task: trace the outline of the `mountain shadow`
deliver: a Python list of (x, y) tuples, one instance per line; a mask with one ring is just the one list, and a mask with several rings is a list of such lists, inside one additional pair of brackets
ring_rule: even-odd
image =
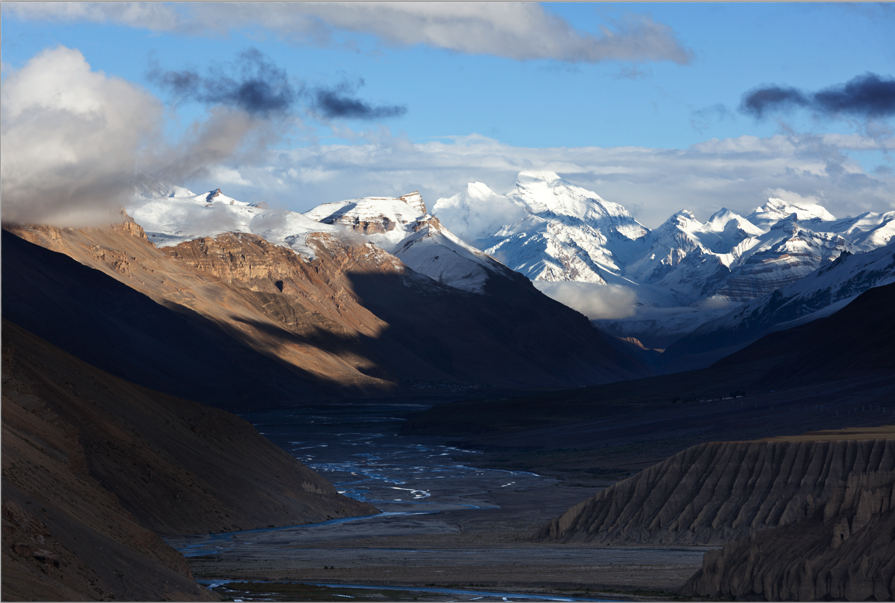
[(447, 378), (468, 383), (481, 383), (545, 389), (606, 383), (648, 375), (649, 371), (636, 359), (613, 348), (599, 331), (593, 328), (585, 316), (549, 298), (536, 290), (526, 278), (514, 273), (512, 277), (492, 277), (486, 282), (484, 294), (475, 294), (448, 287), (412, 287), (402, 274), (349, 273), (348, 277), (359, 302), (390, 326), (376, 338), (366, 340), (365, 345), (379, 357), (388, 358), (391, 370), (404, 379), (437, 380)]
[(869, 290), (834, 315), (790, 330), (773, 333), (706, 369), (645, 379), (509, 399), (481, 399), (438, 405), (410, 419), (405, 427), (406, 433), (435, 434), (464, 438), (463, 444), (506, 448), (579, 449), (575, 454), (595, 466), (604, 463), (614, 467), (642, 468), (693, 445), (709, 441), (754, 439), (831, 428), (888, 424), (895, 419), (895, 295), (895, 284)]

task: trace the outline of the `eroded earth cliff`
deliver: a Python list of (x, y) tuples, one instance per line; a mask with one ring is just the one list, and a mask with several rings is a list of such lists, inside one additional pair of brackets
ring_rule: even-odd
[(585, 542), (604, 545), (634, 544), (691, 545), (723, 544), (764, 529), (792, 524), (812, 515), (836, 497), (845, 481), (851, 476), (867, 473), (895, 471), (895, 440), (853, 440), (814, 442), (714, 442), (692, 447), (600, 492), (592, 498), (573, 507), (539, 531), (535, 538), (565, 542)]

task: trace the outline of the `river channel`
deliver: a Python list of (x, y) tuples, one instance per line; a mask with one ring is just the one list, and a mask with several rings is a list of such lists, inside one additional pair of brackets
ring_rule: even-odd
[[(381, 515), (333, 520), (317, 524), (219, 534), (184, 536), (165, 540), (189, 558), (195, 575), (226, 597), (247, 600), (340, 600), (347, 598), (374, 600), (602, 600), (597, 592), (679, 585), (701, 565), (702, 550), (595, 549), (591, 547), (534, 543), (529, 538), (538, 527), (600, 490), (601, 486), (583, 487), (529, 472), (488, 469), (475, 466), (476, 452), (451, 446), (446, 439), (399, 436), (405, 413), (423, 406), (357, 402), (242, 415), (269, 439), (330, 480), (342, 494), (377, 506)], [(300, 582), (303, 588), (320, 588), (324, 595), (293, 590)], [(235, 583), (255, 580), (251, 587)]]

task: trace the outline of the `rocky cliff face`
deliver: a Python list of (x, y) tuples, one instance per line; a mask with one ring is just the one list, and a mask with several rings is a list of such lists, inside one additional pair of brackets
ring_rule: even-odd
[(818, 601), (822, 600), (877, 601), (892, 600), (895, 595), (895, 472), (890, 470), (851, 474), (834, 489), (826, 503), (816, 507), (809, 517), (795, 523), (755, 533), (751, 536), (726, 545), (723, 549), (705, 553), (703, 568), (686, 583), (682, 590), (683, 594), (715, 597), (725, 599)]
[(2, 449), (3, 597), (10, 600), (163, 600), (214, 599), (192, 581), (188, 563), (156, 535), (204, 533), (310, 523), (336, 517), (376, 513), (372, 506), (338, 495), (329, 482), (259, 435), (248, 422), (225, 412), (141, 388), (91, 367), (4, 319), (3, 324), (3, 422)]
[(539, 531), (534, 538), (564, 542), (584, 542), (602, 545), (653, 544), (709, 545), (722, 544), (751, 535), (763, 529), (790, 525), (815, 515), (818, 511), (844, 504), (855, 497), (842, 489), (847, 480), (858, 474), (895, 471), (895, 439), (827, 442), (743, 442), (707, 443), (687, 449), (573, 507)]

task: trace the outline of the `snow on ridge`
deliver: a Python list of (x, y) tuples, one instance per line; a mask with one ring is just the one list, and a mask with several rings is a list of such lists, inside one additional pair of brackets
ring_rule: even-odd
[(836, 221), (835, 217), (819, 204), (801, 202), (795, 203), (776, 198), (769, 198), (767, 203), (755, 209), (747, 218), (752, 223), (760, 226), (783, 219), (794, 213), (798, 219), (806, 221), (816, 219), (823, 221)]
[(704, 323), (695, 332), (701, 334), (734, 329), (744, 322), (759, 322), (783, 328), (800, 324), (828, 315), (844, 306), (866, 290), (895, 282), (895, 241), (885, 246), (861, 253), (842, 252), (832, 262), (822, 265), (804, 277), (746, 303), (725, 315)]
[(773, 197), (746, 217), (722, 207), (703, 224), (688, 209), (680, 210), (653, 231), (641, 226), (622, 205), (604, 200), (596, 193), (571, 184), (553, 171), (531, 170), (519, 172), (513, 189), (503, 195), (478, 182), (468, 184), (465, 191), (437, 200), (432, 213), (470, 242), (531, 279), (550, 282), (570, 281), (600, 285), (619, 285), (633, 291), (642, 307), (669, 308), (702, 304), (713, 297), (738, 305), (790, 284), (833, 261), (842, 251), (857, 252), (877, 248), (895, 240), (895, 211), (838, 220), (822, 206), (803, 199), (788, 201)]
[(442, 284), (473, 293), (482, 294), (490, 273), (495, 273), (505, 269), (486, 254), (465, 242), (445, 228), (438, 219), (428, 214), (422, 197), (417, 191), (400, 197), (366, 197), (321, 205), (305, 213), (306, 217), (347, 229), (398, 257), (410, 268)]
[(504, 266), (449, 232), (439, 221), (428, 214), (422, 196), (416, 191), (397, 197), (367, 197), (322, 204), (305, 213), (269, 209), (265, 204), (251, 204), (231, 198), (218, 189), (198, 194), (179, 187), (159, 186), (147, 191), (137, 191), (127, 210), (157, 246), (173, 246), (185, 241), (206, 237), (214, 237), (227, 232), (256, 234), (275, 244), (285, 246), (310, 259), (314, 257), (314, 246), (308, 242), (308, 235), (319, 232), (362, 240), (397, 257), (413, 270), (442, 284), (473, 293), (483, 293), (489, 275), (507, 270)]
[(144, 230), (151, 241), (158, 247), (167, 247), (198, 238), (213, 237), (229, 232), (256, 234), (275, 244), (287, 247), (308, 258), (314, 258), (314, 250), (306, 241), (307, 235), (313, 232), (335, 232), (335, 228), (312, 220), (296, 212), (268, 209), (264, 203), (254, 204), (240, 201), (220, 193), (220, 189), (197, 194), (180, 187), (170, 187), (169, 195), (147, 198), (135, 195), (126, 211)]

